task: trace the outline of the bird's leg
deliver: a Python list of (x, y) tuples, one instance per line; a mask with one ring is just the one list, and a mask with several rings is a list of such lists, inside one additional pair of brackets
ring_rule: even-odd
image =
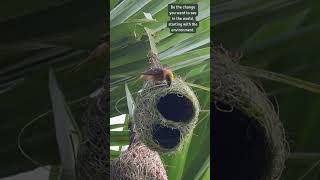
[(234, 55), (233, 57), (233, 61), (236, 63), (240, 63), (240, 61), (243, 57), (243, 51), (241, 50), (239, 51), (237, 51)]
[(167, 85), (167, 83), (163, 81), (155, 81), (154, 84), (156, 86), (165, 85), (163, 84)]
[(235, 63), (239, 64), (241, 59), (243, 58), (243, 52), (241, 49), (240, 51), (234, 52), (235, 53), (228, 51), (226, 51), (226, 54), (230, 59), (233, 63)]
[(162, 84), (162, 81), (156, 81), (153, 83), (157, 86)]

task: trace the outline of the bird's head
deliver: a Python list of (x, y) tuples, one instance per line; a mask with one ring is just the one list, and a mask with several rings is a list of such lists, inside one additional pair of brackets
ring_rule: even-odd
[(172, 81), (174, 80), (174, 76), (172, 71), (169, 69), (165, 68), (164, 71), (165, 79), (167, 82), (168, 86), (170, 86)]

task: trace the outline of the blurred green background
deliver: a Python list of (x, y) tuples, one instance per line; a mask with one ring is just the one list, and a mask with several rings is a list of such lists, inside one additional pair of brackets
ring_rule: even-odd
[[(101, 83), (104, 76), (106, 62), (89, 63), (76, 72), (70, 72), (67, 68), (73, 66), (88, 56), (90, 52), (98, 45), (100, 36), (108, 31), (107, 2), (96, 0), (91, 1), (81, 0), (74, 1), (70, 0), (32, 0), (28, 1), (10, 0), (3, 0), (0, 6), (0, 102), (1, 123), (0, 128), (0, 140), (2, 144), (0, 150), (0, 177), (6, 176), (29, 170), (37, 166), (28, 160), (18, 151), (17, 142), (17, 136), (22, 127), (39, 115), (51, 109), (51, 105), (48, 84), (48, 66), (54, 66), (59, 84), (64, 92), (67, 101), (75, 100), (87, 95), (95, 90)], [(22, 145), (25, 151), (33, 158), (43, 164), (59, 164), (59, 157), (52, 114), (50, 113), (25, 130), (22, 139)], [(76, 117), (80, 116), (84, 106), (84, 101), (72, 105)]]
[[(243, 50), (244, 56), (239, 64), (250, 66), (280, 73), (316, 83), (320, 84), (320, 55), (318, 50), (320, 43), (320, 2), (316, 0), (251, 0), (247, 1), (235, 0), (231, 1), (215, 0), (211, 10), (211, 14), (213, 29), (211, 36), (224, 44), (225, 48), (235, 51)], [(317, 94), (283, 84), (265, 80), (261, 80), (267, 93), (271, 96), (275, 96), (278, 102), (280, 111), (280, 118), (284, 125), (291, 152), (300, 154), (291, 155), (286, 164), (285, 170), (281, 179), (286, 180), (296, 179), (315, 180), (320, 179), (320, 143), (319, 139), (320, 135), (320, 113), (319, 109), (320, 105), (320, 94)], [(304, 175), (315, 163), (319, 164), (305, 176)]]

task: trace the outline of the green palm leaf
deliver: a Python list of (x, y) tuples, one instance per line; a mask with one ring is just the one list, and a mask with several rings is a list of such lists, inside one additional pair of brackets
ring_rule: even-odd
[[(286, 164), (286, 168), (280, 179), (296, 179), (315, 180), (319, 178), (319, 167), (317, 163), (318, 158), (313, 155), (320, 151), (320, 146), (316, 139), (319, 135), (319, 131), (315, 130), (320, 127), (319, 121), (320, 115), (318, 110), (316, 110), (319, 105), (319, 59), (320, 57), (316, 47), (319, 43), (319, 13), (320, 3), (314, 0), (308, 1), (283, 1), (279, 0), (265, 1), (257, 1), (253, 0), (248, 2), (232, 1), (221, 0), (214, 4), (215, 24), (216, 26), (213, 32), (218, 40), (224, 43), (224, 46), (230, 49), (243, 49), (245, 57), (240, 61), (241, 67), (246, 66), (242, 71), (255, 78), (257, 77), (268, 80), (261, 80), (266, 91), (276, 96), (280, 111), (280, 118), (284, 125), (292, 154)], [(304, 154), (297, 158), (296, 154)]]

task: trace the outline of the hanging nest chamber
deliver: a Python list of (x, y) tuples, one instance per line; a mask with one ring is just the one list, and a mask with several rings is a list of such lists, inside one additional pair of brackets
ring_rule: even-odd
[(279, 179), (283, 169), (287, 153), (287, 144), (285, 140), (284, 130), (274, 106), (260, 87), (250, 79), (241, 73), (237, 71), (237, 65), (233, 56), (220, 46), (212, 46), (212, 59), (211, 66), (213, 75), (211, 79), (212, 87), (212, 105), (213, 127), (212, 131), (213, 135), (213, 140), (214, 178), (232, 180), (236, 179), (255, 180), (274, 180)]
[[(136, 126), (138, 135), (142, 142), (150, 148), (156, 151), (166, 153), (174, 152), (181, 149), (184, 141), (192, 132), (197, 122), (200, 108), (198, 100), (195, 94), (181, 78), (176, 77), (168, 87), (166, 83), (157, 84), (151, 81), (146, 81), (142, 90), (137, 94), (136, 101), (136, 106), (133, 119)], [(155, 58), (157, 63), (157, 56), (151, 56), (150, 59)]]
[(157, 152), (151, 150), (142, 143), (138, 143), (129, 147), (126, 151), (122, 152), (120, 156), (116, 159), (111, 162), (111, 175), (110, 179), (113, 180), (167, 180), (167, 176), (166, 171), (163, 165), (159, 155)]
[(110, 165), (111, 174), (110, 177), (111, 180), (168, 180), (167, 176), (166, 171), (159, 155), (158, 152), (154, 151), (150, 149), (140, 141), (136, 133), (135, 125), (129, 122), (130, 136), (130, 141), (129, 148), (123, 152), (122, 152), (120, 156), (113, 160)]

